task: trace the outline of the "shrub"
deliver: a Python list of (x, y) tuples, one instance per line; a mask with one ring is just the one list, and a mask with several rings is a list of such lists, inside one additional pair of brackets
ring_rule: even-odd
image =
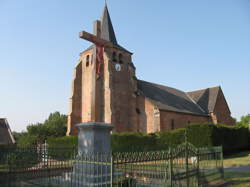
[(187, 131), (188, 141), (194, 145), (194, 146), (199, 147), (209, 147), (214, 146), (213, 138), (213, 134), (214, 134), (216, 130), (216, 126), (213, 124), (206, 123), (200, 124), (196, 123), (198, 124), (191, 124), (187, 127)]
[(219, 125), (221, 124), (217, 125), (216, 126), (216, 130), (212, 137), (213, 143), (213, 145), (217, 146), (218, 145), (222, 145), (225, 153), (229, 153), (243, 150), (247, 149), (250, 143), (248, 140), (249, 136), (248, 130), (246, 127), (232, 126)]
[[(187, 135), (188, 141), (197, 147), (205, 147), (218, 146), (222, 145), (225, 153), (229, 153), (237, 151), (244, 150), (250, 148), (250, 134), (248, 128), (236, 126), (216, 125), (209, 123), (201, 123), (197, 124), (192, 124), (188, 125), (187, 130)], [(171, 146), (177, 146), (185, 141), (185, 129), (183, 128), (174, 130), (156, 133), (157, 134), (148, 134), (136, 132), (131, 132), (115, 133), (111, 135), (112, 141), (112, 152), (125, 152), (144, 151), (148, 151), (166, 149)], [(51, 138), (48, 139), (49, 146), (56, 147), (70, 147), (77, 146), (77, 137), (71, 137)]]
[(121, 133), (116, 133), (112, 134), (112, 151), (115, 152), (124, 152), (143, 151), (147, 151), (154, 150), (158, 149), (156, 142), (157, 142), (157, 136), (154, 134), (148, 134), (136, 132), (125, 132)]
[(8, 156), (7, 159), (8, 164), (11, 170), (15, 170), (14, 171), (31, 167), (38, 163), (39, 158), (38, 155), (37, 150), (34, 146), (34, 148), (23, 148), (17, 147), (15, 148), (8, 148), (7, 151)]
[(78, 137), (76, 136), (66, 136), (62, 137), (54, 138), (49, 138), (47, 142), (49, 146), (48, 147), (48, 153), (50, 157), (59, 160), (65, 160), (73, 158), (76, 154), (77, 147), (78, 143)]
[(187, 127), (188, 137), (188, 141), (195, 145), (197, 147), (223, 146), (223, 150), (225, 153), (229, 153), (248, 149), (249, 144), (250, 144), (249, 140), (249, 136), (248, 129), (244, 127), (234, 126), (229, 126), (220, 124), (216, 125), (212, 124), (192, 124)]
[(63, 136), (65, 137), (49, 138), (48, 138), (47, 142), (49, 146), (54, 147), (76, 147), (78, 144), (78, 136)]
[(171, 146), (172, 147), (173, 147), (182, 143), (185, 141), (185, 129), (183, 128), (179, 128), (181, 129), (176, 129), (176, 130), (160, 132), (158, 135), (160, 137), (157, 140), (157, 147), (160, 147), (162, 149), (166, 149)]

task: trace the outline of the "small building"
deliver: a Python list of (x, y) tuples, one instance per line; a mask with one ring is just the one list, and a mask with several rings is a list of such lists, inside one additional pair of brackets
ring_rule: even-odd
[(3, 118), (0, 118), (0, 144), (14, 144), (15, 142), (15, 140), (13, 136), (9, 125), (7, 119)]
[(188, 92), (181, 91), (181, 90), (141, 80), (136, 77), (136, 68), (133, 63), (131, 52), (118, 44), (107, 6), (105, 6), (101, 19), (94, 22), (94, 35), (84, 31), (80, 33), (80, 37), (95, 44), (80, 53), (79, 61), (76, 66), (73, 80), (72, 93), (70, 100), (70, 110), (68, 118), (68, 128), (67, 135), (76, 135), (77, 131), (74, 125), (84, 122), (101, 122), (110, 123), (115, 126), (114, 131), (118, 132), (131, 131), (151, 133), (156, 132), (184, 127), (190, 123), (197, 123), (210, 122), (215, 124), (220, 123), (234, 126), (235, 122), (231, 115), (229, 107), (220, 86)]

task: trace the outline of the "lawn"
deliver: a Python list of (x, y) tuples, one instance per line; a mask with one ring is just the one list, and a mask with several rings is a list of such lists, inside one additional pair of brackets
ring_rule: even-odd
[(242, 152), (234, 154), (230, 156), (224, 158), (224, 162), (223, 163), (225, 168), (230, 167), (236, 167), (246, 165), (250, 165), (250, 151), (244, 151), (246, 152)]
[[(250, 187), (250, 151), (246, 151), (248, 152), (241, 152), (227, 157), (226, 156), (224, 160), (225, 176), (225, 180), (230, 181), (231, 181), (231, 184), (228, 185), (228, 187)], [(234, 171), (230, 169), (225, 169), (228, 168), (238, 168)], [(242, 167), (243, 169), (244, 167), (243, 171), (240, 171)], [(249, 168), (249, 172), (248, 169), (248, 167)]]
[(231, 181), (229, 185), (227, 186), (230, 187), (250, 187), (250, 173), (242, 172), (232, 172), (226, 171), (225, 174), (225, 180), (230, 181)]

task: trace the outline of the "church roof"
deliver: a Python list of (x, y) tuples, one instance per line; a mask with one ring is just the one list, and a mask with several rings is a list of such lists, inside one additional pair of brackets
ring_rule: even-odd
[(202, 109), (208, 113), (213, 112), (214, 110), (215, 105), (217, 100), (218, 94), (221, 88), (219, 87), (221, 86), (216, 86), (218, 87), (215, 87), (204, 89), (188, 92), (187, 92), (190, 97), (200, 106), (201, 106)]
[[(133, 54), (132, 53), (120, 45), (118, 44), (114, 30), (110, 16), (107, 5), (105, 5), (102, 17), (101, 18), (101, 38), (110, 42), (114, 45), (114, 49), (115, 48), (122, 50), (131, 54)], [(85, 50), (83, 52), (87, 51), (94, 48), (94, 45), (92, 45)]]
[(157, 84), (144, 81), (140, 80), (138, 80), (138, 88), (141, 94), (145, 96), (145, 97), (149, 99), (161, 110), (173, 111), (177, 112), (188, 113), (199, 115), (207, 115), (207, 114), (198, 104), (193, 101), (187, 93), (177, 89)]
[(115, 45), (117, 45), (118, 44), (116, 38), (112, 23), (109, 13), (107, 6), (108, 5), (105, 5), (103, 13), (101, 20), (101, 38), (110, 42), (114, 44)]
[(15, 143), (15, 141), (10, 129), (9, 125), (6, 119), (4, 118), (0, 118), (0, 144), (11, 144)]

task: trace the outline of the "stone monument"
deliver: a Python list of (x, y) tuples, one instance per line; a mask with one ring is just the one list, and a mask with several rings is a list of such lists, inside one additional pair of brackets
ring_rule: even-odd
[(74, 162), (72, 174), (71, 172), (66, 178), (69, 178), (64, 181), (64, 184), (68, 182), (72, 186), (96, 186), (100, 187), (109, 185), (112, 181), (112, 177), (116, 176), (119, 174), (114, 174), (111, 167), (112, 163), (111, 156), (111, 139), (110, 132), (114, 127), (110, 124), (103, 123), (97, 122), (89, 122), (85, 123), (77, 124), (78, 134), (78, 153), (77, 157)]

